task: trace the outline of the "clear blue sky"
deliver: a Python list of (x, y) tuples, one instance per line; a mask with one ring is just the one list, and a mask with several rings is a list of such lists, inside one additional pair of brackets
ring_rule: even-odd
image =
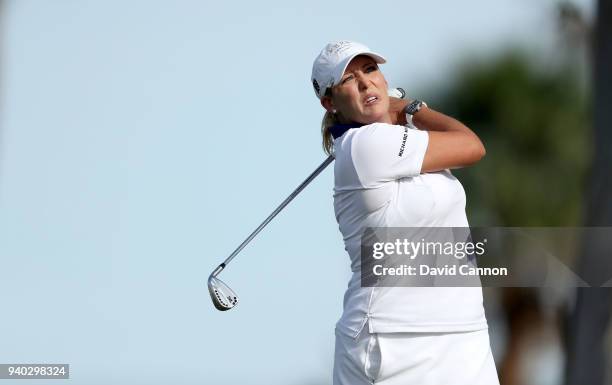
[[(390, 59), (382, 69), (391, 85), (398, 82), (413, 93), (452, 78), (453, 64), (466, 55), (485, 55), (512, 44), (551, 51), (553, 1), (501, 0), (372, 2), (315, 0), (307, 2), (263, 1), (256, 2), (7, 0), (4, 7), (0, 131), (0, 363), (27, 362), (71, 363), (74, 384), (267, 384), (309, 385), (331, 383), (334, 325), (341, 312), (343, 292), (349, 276), (348, 259), (333, 215), (331, 166), (252, 242), (220, 277), (239, 293), (239, 307), (223, 314), (212, 307), (205, 283), (208, 275), (324, 158), (320, 145), (319, 125), (322, 111), (308, 81), (313, 58), (328, 40), (349, 39), (363, 42)], [(593, 0), (577, 1), (591, 15)]]

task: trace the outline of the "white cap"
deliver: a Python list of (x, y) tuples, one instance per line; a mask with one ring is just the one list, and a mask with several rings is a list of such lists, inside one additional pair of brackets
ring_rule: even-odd
[(367, 46), (356, 42), (346, 41), (329, 42), (314, 61), (312, 71), (311, 79), (315, 93), (320, 100), (325, 94), (326, 90), (339, 82), (343, 75), (345, 70), (352, 59), (359, 55), (366, 55), (371, 57), (379, 64), (385, 63), (386, 59), (380, 55), (371, 51)]

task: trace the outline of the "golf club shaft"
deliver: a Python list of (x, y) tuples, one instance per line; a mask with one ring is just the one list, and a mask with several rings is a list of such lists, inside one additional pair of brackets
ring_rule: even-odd
[(319, 174), (335, 159), (331, 154), (325, 161), (296, 188), (273, 212), (249, 235), (232, 253), (229, 257), (214, 270), (211, 276), (216, 277), (227, 265), (261, 230), (292, 200)]

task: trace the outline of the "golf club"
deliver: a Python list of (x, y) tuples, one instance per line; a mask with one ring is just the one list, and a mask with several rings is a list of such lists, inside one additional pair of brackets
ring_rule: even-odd
[(208, 289), (214, 305), (219, 311), (225, 311), (233, 308), (237, 303), (238, 299), (236, 294), (231, 288), (217, 277), (235, 256), (295, 197), (319, 174), (335, 159), (331, 154), (324, 162), (285, 199), (241, 244), (232, 252), (230, 256), (217, 267), (211, 274), (208, 279)]
[[(208, 289), (214, 305), (218, 310), (223, 311), (229, 310), (236, 306), (238, 298), (235, 292), (226, 284), (217, 277), (235, 256), (295, 197), (320, 173), (335, 159), (332, 154), (326, 160), (284, 200), (232, 253), (229, 257), (218, 266), (210, 275), (208, 279)], [(390, 96), (402, 99), (407, 95), (402, 88), (391, 88), (388, 92)]]

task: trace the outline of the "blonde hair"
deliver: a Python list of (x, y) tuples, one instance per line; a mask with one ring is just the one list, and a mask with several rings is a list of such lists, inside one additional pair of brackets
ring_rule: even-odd
[[(339, 123), (338, 114), (326, 111), (323, 117), (321, 126), (322, 142), (322, 146), (325, 154), (330, 155), (333, 153), (333, 145), (334, 139), (330, 131), (330, 128)], [(332, 92), (331, 88), (327, 88), (323, 96), (332, 97)]]
[(330, 112), (326, 112), (323, 117), (321, 126), (322, 142), (322, 146), (324, 151), (327, 155), (331, 155), (333, 151), (333, 143), (334, 139), (330, 131), (330, 128), (338, 123), (337, 115)]

